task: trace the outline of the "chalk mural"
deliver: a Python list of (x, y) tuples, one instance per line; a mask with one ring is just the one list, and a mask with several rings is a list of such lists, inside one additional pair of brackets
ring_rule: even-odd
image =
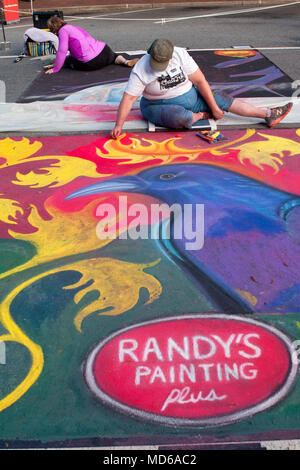
[[(189, 50), (189, 53), (194, 59), (204, 73), (214, 91), (226, 91), (236, 97), (254, 97), (291, 96), (293, 92), (292, 85), (292, 79), (281, 70), (271, 61), (258, 50), (230, 50)], [(131, 71), (126, 67), (118, 67), (110, 66), (85, 75), (72, 73), (69, 68), (63, 68), (55, 79), (55, 83), (52, 82), (49, 88), (49, 78), (42, 73), (34, 80), (18, 99), (18, 103), (52, 100), (61, 100), (76, 93), (93, 88), (106, 85), (113, 85), (118, 82), (125, 86)]]
[[(226, 131), (227, 140), (213, 145), (204, 143), (193, 133), (124, 134), (117, 140), (89, 135), (33, 138), (8, 138), (0, 140), (0, 230), (0, 343), (5, 345), (6, 361), (0, 361), (0, 440), (56, 440), (100, 437), (118, 439), (138, 435), (189, 436), (206, 426), (217, 434), (220, 425), (228, 434), (298, 430), (300, 398), (297, 382), (297, 363), (293, 343), (299, 337), (300, 309), (299, 263), (300, 259), (300, 130)], [(185, 246), (193, 241), (186, 234), (180, 239), (172, 238), (176, 220), (161, 212), (149, 220), (150, 208), (163, 203), (184, 208), (199, 202), (203, 207), (204, 234), (200, 244), (189, 251)], [(171, 237), (146, 237), (150, 229), (171, 227)], [(115, 208), (109, 216), (98, 209), (103, 206)]]
[[(291, 92), (291, 82), (288, 76), (287, 76), (264, 56), (261, 52), (254, 50), (239, 50), (235, 51), (223, 50), (216, 50), (211, 56), (206, 66), (210, 64), (209, 68), (213, 70), (210, 81), (213, 91), (226, 91), (233, 96), (237, 97), (250, 96), (288, 96)], [(204, 52), (200, 60), (202, 64), (202, 61), (208, 53)], [(223, 61), (218, 60), (223, 57)]]

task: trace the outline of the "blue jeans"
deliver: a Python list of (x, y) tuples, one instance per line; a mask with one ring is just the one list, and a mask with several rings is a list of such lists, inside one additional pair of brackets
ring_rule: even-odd
[[(198, 89), (193, 86), (190, 91), (177, 97), (168, 99), (150, 100), (142, 97), (140, 103), (140, 108), (144, 118), (158, 126), (170, 128), (192, 128), (193, 114), (203, 111), (209, 112), (210, 110), (200, 93)], [(234, 99), (225, 92), (215, 93), (214, 97), (218, 106), (224, 111), (228, 111)]]

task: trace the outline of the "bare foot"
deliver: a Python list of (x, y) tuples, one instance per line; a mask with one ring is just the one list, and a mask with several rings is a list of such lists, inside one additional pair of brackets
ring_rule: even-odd
[(128, 60), (126, 63), (127, 66), (129, 67), (133, 67), (139, 60), (139, 58), (133, 58), (135, 59)]
[(122, 55), (118, 55), (115, 60), (115, 64), (120, 65), (125, 65), (129, 67), (132, 67), (138, 62), (139, 58), (129, 59), (130, 60), (124, 58)]
[(213, 117), (211, 113), (207, 112), (203, 111), (205, 112), (193, 113), (193, 123), (194, 123), (200, 120), (205, 120), (212, 119)]
[(118, 55), (115, 60), (115, 64), (120, 65), (125, 65), (127, 61), (122, 55)]

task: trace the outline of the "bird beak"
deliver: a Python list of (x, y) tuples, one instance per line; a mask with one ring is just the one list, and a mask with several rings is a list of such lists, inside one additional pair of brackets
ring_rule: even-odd
[(66, 197), (67, 200), (77, 198), (79, 197), (92, 195), (111, 192), (140, 192), (145, 190), (146, 184), (142, 179), (137, 176), (126, 176), (124, 177), (116, 178), (106, 181), (94, 184), (81, 189), (72, 193)]

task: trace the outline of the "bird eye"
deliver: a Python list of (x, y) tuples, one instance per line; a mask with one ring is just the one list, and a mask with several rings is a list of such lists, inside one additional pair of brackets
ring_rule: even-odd
[(160, 175), (160, 179), (163, 180), (167, 180), (175, 178), (176, 175), (171, 173), (166, 173), (168, 174), (164, 174)]

